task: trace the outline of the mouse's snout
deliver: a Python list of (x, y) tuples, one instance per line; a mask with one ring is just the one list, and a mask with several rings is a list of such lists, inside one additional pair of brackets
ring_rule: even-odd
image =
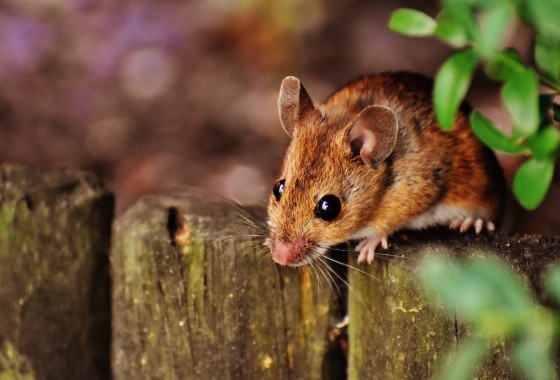
[(307, 248), (307, 242), (305, 238), (299, 236), (295, 241), (286, 243), (286, 242), (276, 239), (271, 240), (270, 247), (272, 254), (273, 260), (277, 263), (281, 265), (297, 265), (300, 260), (305, 256)]

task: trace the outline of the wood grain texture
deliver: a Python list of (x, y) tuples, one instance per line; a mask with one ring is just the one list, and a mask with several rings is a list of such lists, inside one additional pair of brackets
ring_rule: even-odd
[[(551, 237), (525, 236), (460, 234), (442, 229), (419, 232), (397, 232), (387, 253), (398, 257), (386, 257), (379, 255), (371, 267), (359, 266), (366, 274), (354, 270), (350, 271), (350, 284), (354, 290), (350, 294), (349, 306), (350, 320), (349, 331), (350, 353), (348, 374), (350, 379), (431, 379), (447, 353), (455, 351), (468, 335), (467, 329), (457, 317), (451, 319), (439, 308), (430, 304), (422, 293), (417, 274), (419, 259), (428, 254), (435, 254), (453, 258), (497, 256), (505, 260), (514, 271), (522, 275), (528, 286), (546, 303), (542, 293), (541, 275), (548, 266), (558, 261), (560, 239)], [(518, 378), (511, 366), (505, 345), (498, 344), (478, 373), (479, 378)], [(351, 256), (350, 264), (356, 266), (355, 257)]]
[[(493, 254), (504, 259), (548, 306), (553, 304), (542, 295), (541, 276), (546, 267), (558, 261), (559, 237), (460, 234), (445, 230), (397, 233), (391, 240), (390, 257), (379, 255), (372, 266), (356, 265), (356, 254), (348, 254), (348, 275), (344, 265), (331, 268), (350, 282), (347, 290), (340, 280), (333, 291), (327, 280), (327, 267), (283, 268), (273, 263), (263, 243), (263, 233), (256, 225), (263, 212), (263, 208), (240, 208), (224, 202), (192, 196), (152, 196), (144, 198), (118, 219), (114, 226), (110, 260), (113, 288), (110, 314), (108, 256), (114, 198), (93, 175), (65, 170), (38, 170), (3, 165), (0, 172), (0, 379), (107, 379), (111, 377), (109, 364), (110, 320), (112, 316), (112, 375), (116, 380), (144, 378), (163, 379), (345, 379), (427, 379), (433, 376), (442, 358), (464, 341), (469, 332), (459, 319), (448, 317), (425, 300), (417, 280), (418, 260), (428, 253), (452, 257), (486, 257)], [(481, 378), (515, 378), (505, 344), (498, 344), (477, 375)], [(334, 327), (348, 310), (350, 317), (347, 346), (345, 329)], [(338, 247), (329, 255), (345, 263), (348, 246)]]
[(244, 217), (251, 217), (248, 213), (225, 203), (186, 197), (150, 196), (139, 202), (117, 221), (111, 262), (113, 277), (113, 368), (115, 379), (147, 378), (174, 379), (328, 379), (335, 375), (334, 364), (328, 360), (330, 350), (328, 336), (333, 300), (329, 286), (318, 287), (309, 270), (277, 267), (265, 253), (258, 231), (244, 222)]
[(0, 169), (0, 378), (49, 379), (107, 379), (110, 375), (109, 349), (110, 345), (110, 303), (108, 257), (113, 209), (113, 197), (91, 173), (66, 170), (35, 169), (4, 165)]

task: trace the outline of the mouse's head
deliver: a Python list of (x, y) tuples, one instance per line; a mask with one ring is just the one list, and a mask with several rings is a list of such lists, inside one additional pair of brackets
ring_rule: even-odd
[(328, 248), (347, 240), (363, 237), (367, 234), (367, 222), (372, 219), (378, 202), (387, 186), (386, 160), (396, 145), (398, 125), (396, 116), (390, 109), (380, 106), (368, 106), (360, 110), (349, 110), (343, 105), (315, 106), (306, 91), (297, 78), (287, 76), (282, 83), (278, 104), (281, 124), (292, 139), (285, 156), (282, 171), (273, 188), (268, 207), (268, 243), (274, 260), (279, 264), (296, 266), (306, 264), (325, 253)]

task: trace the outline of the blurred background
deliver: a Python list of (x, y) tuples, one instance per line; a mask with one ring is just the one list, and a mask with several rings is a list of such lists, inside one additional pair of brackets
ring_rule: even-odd
[[(315, 100), (321, 101), (338, 87), (362, 74), (393, 70), (410, 70), (432, 76), (451, 51), (437, 40), (406, 38), (388, 30), (387, 25), (390, 13), (399, 7), (413, 7), (435, 16), (440, 8), (437, 1), (297, 0), (191, 0), (187, 1), (109, 0), (4, 0), (0, 5), (0, 161), (46, 167), (67, 167), (95, 171), (116, 193), (118, 214), (142, 196), (184, 187), (196, 187), (207, 193), (236, 199), (244, 203), (265, 204), (279, 168), (288, 140), (278, 121), (276, 101), (281, 80), (289, 74), (299, 77)], [(497, 86), (478, 74), (468, 98), (472, 104), (507, 128), (509, 121), (499, 103)], [(550, 197), (530, 219), (523, 212), (517, 220), (515, 230), (544, 233), (559, 233), (559, 223), (553, 223), (550, 204), (556, 209), (558, 196)], [(532, 47), (531, 34), (522, 24), (513, 30), (508, 41), (526, 57)], [(508, 178), (519, 163), (518, 157), (499, 155)], [(550, 193), (558, 195), (558, 180)]]

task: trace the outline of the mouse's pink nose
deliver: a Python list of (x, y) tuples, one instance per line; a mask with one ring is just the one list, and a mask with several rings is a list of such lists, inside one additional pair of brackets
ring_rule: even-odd
[(273, 243), (272, 248), (272, 255), (274, 261), (281, 265), (292, 265), (297, 263), (305, 253), (305, 248), (306, 244), (303, 238), (298, 238), (295, 242), (289, 243), (285, 243), (281, 241), (277, 241)]

